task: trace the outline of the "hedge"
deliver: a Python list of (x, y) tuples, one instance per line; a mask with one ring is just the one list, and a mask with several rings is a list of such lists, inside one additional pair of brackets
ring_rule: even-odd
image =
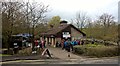
[(119, 55), (118, 52), (118, 46), (106, 46), (102, 45), (90, 44), (86, 44), (88, 45), (84, 45), (74, 46), (74, 53), (85, 56), (89, 56), (100, 57), (105, 57), (118, 56)]

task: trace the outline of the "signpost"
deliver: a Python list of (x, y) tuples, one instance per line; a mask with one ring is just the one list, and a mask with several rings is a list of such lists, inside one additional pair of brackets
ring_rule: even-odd
[(43, 56), (47, 53), (50, 58), (51, 58), (51, 55), (48, 49), (47, 48), (42, 52), (42, 56)]

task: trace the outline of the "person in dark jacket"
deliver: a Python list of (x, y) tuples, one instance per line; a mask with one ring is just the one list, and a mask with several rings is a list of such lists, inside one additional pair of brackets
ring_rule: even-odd
[(56, 45), (57, 48), (59, 46), (59, 42), (57, 40)]
[(81, 44), (82, 45), (84, 45), (84, 41), (82, 39)]
[(70, 39), (68, 39), (65, 43), (65, 48), (68, 52), (68, 57), (70, 57), (70, 56), (71, 44), (72, 46)]

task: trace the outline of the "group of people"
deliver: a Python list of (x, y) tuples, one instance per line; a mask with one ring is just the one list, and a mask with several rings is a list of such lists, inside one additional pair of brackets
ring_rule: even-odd
[(32, 45), (32, 49), (33, 51), (31, 52), (36, 54), (37, 53), (37, 49), (41, 48), (42, 49), (46, 48), (46, 41), (44, 39), (40, 40), (39, 39), (35, 39), (34, 42), (33, 47)]
[[(61, 42), (61, 44), (58, 44), (62, 46), (62, 49), (64, 49), (68, 51), (68, 52), (73, 51), (73, 46), (78, 45), (83, 45), (84, 43), (84, 41), (83, 40), (79, 41), (81, 40), (76, 40), (70, 41), (70, 39), (66, 39), (65, 41), (64, 38)], [(70, 57), (70, 53), (69, 52), (68, 57)]]
[(45, 48), (46, 46), (46, 41), (44, 40), (37, 40), (37, 39), (34, 41), (35, 47), (41, 48)]
[(83, 45), (84, 43), (84, 41), (83, 40), (79, 41), (81, 40), (76, 40), (70, 41), (71, 40), (69, 39), (65, 39), (67, 40), (63, 39), (60, 44), (58, 41), (56, 44), (59, 44), (60, 48), (62, 45), (62, 48), (64, 48), (67, 41), (68, 42), (69, 41), (69, 42), (72, 46), (79, 45)]

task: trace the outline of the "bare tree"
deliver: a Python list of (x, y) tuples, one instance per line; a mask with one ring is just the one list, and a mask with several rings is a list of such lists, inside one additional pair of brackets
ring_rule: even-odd
[[(39, 23), (43, 22), (42, 20), (46, 17), (45, 14), (47, 12), (48, 6), (45, 6), (45, 5), (41, 3), (40, 4), (33, 2), (35, 3), (31, 3), (27, 2), (28, 3), (22, 2), (23, 3), (17, 2), (2, 2), (2, 10), (1, 8), (2, 14), (2, 26), (3, 26), (2, 28), (3, 32), (2, 30), (3, 38), (8, 40), (6, 41), (8, 45), (7, 46), (9, 51), (10, 45), (9, 47), (9, 43), (11, 43), (11, 36), (12, 34), (18, 32), (16, 31), (20, 31), (17, 33), (27, 32), (25, 31), (31, 28), (32, 28), (33, 39), (34, 41), (34, 36), (35, 28)], [(22, 28), (22, 32), (21, 30)]]
[(99, 15), (98, 22), (100, 22), (100, 23), (103, 27), (104, 32), (103, 30), (103, 36), (106, 36), (109, 31), (107, 30), (114, 21), (114, 17), (112, 15), (106, 13), (102, 14), (100, 17)]
[(109, 27), (114, 21), (114, 17), (112, 15), (105, 13), (100, 16), (99, 17), (99, 22), (102, 23), (103, 26), (105, 27)]
[(76, 12), (76, 24), (77, 28), (80, 28), (82, 32), (83, 27), (84, 27), (87, 20), (87, 16), (86, 13), (82, 12), (78, 12), (77, 14)]
[(15, 23), (19, 20), (18, 15), (19, 12), (20, 14), (19, 10), (24, 6), (20, 3), (16, 2), (2, 2), (2, 10), (1, 8), (2, 14), (2, 27), (3, 25), (2, 29), (2, 33), (5, 38), (6, 36), (7, 42), (6, 40), (7, 44), (6, 42), (7, 45), (8, 51), (9, 54), (9, 50), (11, 41), (11, 36), (13, 33), (13, 28)]
[[(107, 13), (103, 13), (102, 15), (99, 16), (97, 20), (95, 20), (94, 27), (95, 28), (94, 31), (96, 31), (97, 34), (96, 35), (98, 34), (98, 36), (97, 37), (104, 40), (113, 40), (113, 39), (111, 39), (111, 37), (110, 36), (115, 37), (116, 36), (116, 33), (113, 32), (116, 32), (116, 25), (115, 25), (114, 16), (110, 14)], [(99, 31), (97, 31), (98, 29)], [(114, 27), (114, 28), (113, 28)], [(113, 29), (113, 30), (112, 29)], [(98, 33), (97, 32), (98, 32)], [(113, 35), (112, 35), (113, 34)]]
[(37, 24), (41, 23), (42, 20), (46, 17), (45, 14), (47, 12), (48, 8), (48, 6), (46, 6), (41, 3), (42, 4), (38, 4), (34, 2), (31, 4), (29, 4), (30, 14), (31, 21), (30, 19), (30, 21), (32, 29), (32, 33), (33, 37), (32, 38), (33, 42), (32, 40), (33, 44), (33, 49), (34, 47), (34, 40), (35, 32), (35, 28), (37, 25)]

